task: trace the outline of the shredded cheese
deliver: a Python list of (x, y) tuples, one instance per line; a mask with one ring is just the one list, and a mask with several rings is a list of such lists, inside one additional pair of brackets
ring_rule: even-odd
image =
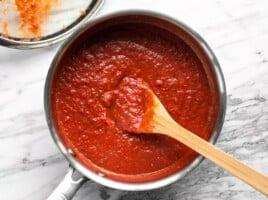
[(21, 19), (21, 23), (20, 28), (23, 30), (25, 37), (31, 38), (30, 37), (38, 38), (42, 36), (42, 24), (46, 21), (51, 10), (52, 6), (54, 6), (57, 1), (58, 0), (15, 0), (15, 3), (19, 12)]

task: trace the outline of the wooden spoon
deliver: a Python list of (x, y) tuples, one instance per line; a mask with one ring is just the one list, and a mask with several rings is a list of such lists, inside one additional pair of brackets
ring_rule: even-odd
[[(258, 172), (234, 158), (211, 144), (208, 142), (182, 127), (181, 125), (174, 121), (160, 101), (157, 97), (152, 91), (152, 90), (138, 82), (138, 86), (142, 89), (143, 95), (142, 100), (145, 101), (146, 108), (143, 116), (136, 117), (140, 123), (135, 123), (135, 126), (131, 126), (123, 121), (120, 126), (125, 130), (134, 133), (162, 134), (171, 137), (184, 144), (205, 157), (219, 166), (253, 187), (254, 188), (266, 195), (268, 195), (268, 177)], [(129, 118), (133, 116), (133, 112), (128, 116), (124, 116), (123, 119), (130, 121), (137, 120)], [(132, 99), (138, 99), (133, 97), (134, 94), (129, 95), (124, 95), (124, 98), (130, 96), (132, 101)], [(124, 106), (124, 108), (130, 109), (130, 105)], [(129, 87), (127, 91), (131, 91)], [(143, 119), (138, 119), (140, 117)]]

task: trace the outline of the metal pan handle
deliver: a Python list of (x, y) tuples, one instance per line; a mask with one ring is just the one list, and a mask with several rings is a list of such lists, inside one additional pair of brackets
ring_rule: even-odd
[(71, 200), (77, 191), (87, 180), (85, 177), (79, 178), (78, 180), (74, 180), (73, 177), (75, 170), (72, 166), (69, 166), (68, 172), (64, 178), (57, 187), (47, 199), (48, 200)]

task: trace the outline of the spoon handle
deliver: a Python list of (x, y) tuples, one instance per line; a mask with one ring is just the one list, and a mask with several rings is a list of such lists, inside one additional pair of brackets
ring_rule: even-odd
[(210, 143), (202, 139), (191, 132), (185, 129), (174, 121), (167, 120), (164, 131), (169, 134), (164, 134), (170, 136), (191, 148), (208, 159), (248, 184), (262, 193), (268, 196), (268, 177), (253, 169), (219, 149)]

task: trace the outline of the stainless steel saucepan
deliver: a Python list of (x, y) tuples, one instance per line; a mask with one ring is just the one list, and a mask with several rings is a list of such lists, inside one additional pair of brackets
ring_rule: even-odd
[[(68, 52), (82, 43), (85, 39), (89, 37), (97, 31), (109, 26), (125, 23), (137, 22), (138, 23), (153, 25), (170, 32), (179, 38), (183, 39), (192, 49), (202, 62), (212, 87), (217, 91), (218, 96), (219, 112), (216, 121), (214, 131), (210, 139), (210, 143), (215, 143), (223, 124), (226, 107), (226, 92), (224, 80), (219, 64), (214, 54), (210, 48), (200, 35), (180, 21), (171, 18), (158, 13), (143, 11), (125, 11), (123, 12), (119, 12), (102, 17), (89, 22), (73, 33), (61, 47), (58, 51), (51, 65), (47, 75), (45, 87), (44, 100), (45, 110), (47, 122), (53, 139), (61, 152), (70, 164), (69, 170), (65, 177), (59, 185), (50, 196), (48, 200), (70, 200), (78, 189), (86, 180), (90, 179), (98, 183), (108, 187), (121, 190), (136, 191), (156, 189), (172, 183), (182, 178), (202, 161), (203, 157), (199, 156), (190, 164), (182, 170), (171, 175), (151, 182), (133, 183), (121, 182), (110, 179), (100, 174), (94, 172), (87, 168), (75, 158), (71, 149), (67, 149), (55, 127), (52, 110), (51, 101), (51, 90), (53, 81), (60, 62)], [(84, 177), (76, 180), (73, 177), (74, 171), (78, 171)]]

